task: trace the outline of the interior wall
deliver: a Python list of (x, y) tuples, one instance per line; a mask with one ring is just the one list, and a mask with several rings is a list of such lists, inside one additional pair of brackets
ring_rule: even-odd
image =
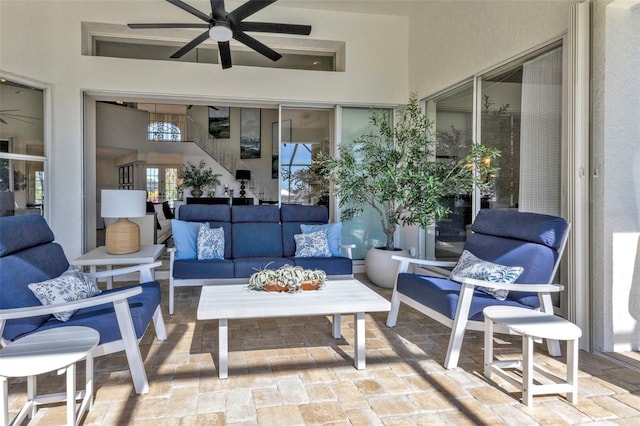
[[(81, 25), (82, 21), (124, 24), (135, 22), (178, 22), (190, 18), (183, 12), (163, 0), (143, 1), (41, 1), (0, 1), (0, 70), (42, 81), (52, 86), (52, 152), (47, 153), (51, 168), (50, 199), (54, 200), (48, 219), (68, 257), (73, 258), (83, 253), (82, 230), (85, 213), (83, 209), (84, 185), (83, 178), (83, 93), (102, 93), (140, 95), (166, 99), (228, 99), (261, 101), (270, 100), (298, 103), (317, 102), (321, 103), (394, 104), (406, 99), (408, 91), (408, 19), (402, 17), (303, 10), (272, 5), (256, 14), (256, 20), (310, 24), (313, 28), (310, 38), (345, 41), (346, 45), (345, 72), (316, 72), (235, 66), (229, 70), (222, 70), (219, 65), (81, 56)], [(202, 10), (211, 7), (208, 1), (192, 1), (192, 5)]]
[(421, 97), (426, 97), (453, 85), (473, 75), (565, 33), (568, 29), (570, 6), (580, 0), (505, 1), (501, 0), (460, 0), (448, 1), (424, 2), (422, 12), (410, 17), (409, 88)]

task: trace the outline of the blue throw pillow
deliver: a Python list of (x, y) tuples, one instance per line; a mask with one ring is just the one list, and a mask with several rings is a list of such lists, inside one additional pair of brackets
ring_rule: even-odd
[[(525, 269), (519, 266), (511, 267), (497, 264), (483, 260), (475, 256), (467, 250), (464, 249), (456, 265), (451, 273), (451, 280), (456, 275), (462, 277), (499, 283), (508, 284), (515, 282)], [(477, 285), (477, 289), (489, 294), (499, 300), (505, 300), (508, 294), (508, 290), (488, 288)]]
[[(177, 260), (197, 259), (197, 237), (201, 222), (191, 222), (171, 219), (174, 244), (177, 250), (175, 258)], [(209, 226), (207, 222), (205, 226)]]
[(295, 257), (331, 257), (326, 234), (324, 230), (320, 230), (315, 232), (299, 234), (295, 234), (294, 237), (296, 244), (296, 248)]
[(224, 250), (225, 246), (224, 237), (224, 232), (222, 227), (214, 228), (209, 228), (208, 224), (201, 224), (198, 232), (197, 241), (197, 256), (198, 260), (215, 259), (224, 259)]
[(304, 234), (322, 230), (326, 232), (330, 252), (332, 256), (341, 256), (340, 248), (342, 228), (342, 222), (337, 222), (328, 224), (316, 225), (300, 224), (301, 230)]

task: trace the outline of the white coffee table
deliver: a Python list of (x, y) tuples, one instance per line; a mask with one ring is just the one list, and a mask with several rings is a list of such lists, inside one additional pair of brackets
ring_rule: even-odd
[[(127, 254), (117, 255), (106, 253), (106, 246), (100, 246), (71, 261), (71, 264), (78, 266), (89, 266), (91, 274), (95, 272), (97, 266), (105, 266), (109, 271), (113, 265), (127, 265), (146, 264), (155, 262), (161, 255), (165, 248), (165, 244), (156, 244), (154, 245), (143, 245), (138, 252)], [(140, 278), (141, 282), (153, 281), (153, 275), (147, 275), (145, 271), (141, 271)], [(111, 289), (113, 284), (113, 280), (110, 276), (107, 280), (107, 289)]]
[[(99, 342), (99, 332), (89, 327), (70, 326), (50, 329), (32, 334), (11, 343), (0, 350), (0, 414), (4, 424), (9, 424), (8, 413), (8, 390), (7, 377), (27, 377), (27, 388), (28, 400), (11, 424), (21, 424), (26, 416), (34, 417), (38, 405), (54, 403), (67, 400), (67, 424), (76, 425), (86, 410), (90, 410), (93, 403), (93, 350)], [(56, 370), (66, 371), (66, 393), (37, 395), (36, 375)], [(75, 362), (86, 359), (86, 379), (85, 390), (76, 392)], [(80, 408), (76, 410), (76, 400), (81, 400)]]
[(320, 290), (303, 292), (292, 294), (248, 290), (246, 285), (239, 284), (203, 286), (197, 312), (197, 320), (218, 320), (219, 334), (219, 378), (228, 378), (228, 319), (235, 319), (283, 317), (321, 315), (333, 315), (333, 327), (332, 334), (334, 338), (340, 338), (341, 334), (340, 318), (342, 314), (355, 314), (355, 349), (354, 364), (357, 369), (366, 368), (365, 355), (365, 312), (389, 312), (390, 302), (355, 279), (350, 280), (327, 281), (325, 287)]

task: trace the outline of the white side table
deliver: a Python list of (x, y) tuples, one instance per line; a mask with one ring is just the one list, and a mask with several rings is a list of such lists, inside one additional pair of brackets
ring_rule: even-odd
[[(560, 317), (530, 309), (508, 306), (491, 306), (484, 309), (485, 327), (484, 344), (485, 348), (484, 363), (484, 374), (490, 380), (493, 372), (513, 385), (522, 389), (522, 401), (528, 406), (532, 406), (533, 396), (547, 394), (566, 393), (567, 397), (573, 404), (577, 404), (578, 382), (578, 341), (581, 336), (581, 329), (576, 325)], [(567, 371), (566, 380), (538, 366), (533, 363), (533, 338), (538, 338), (567, 341)], [(500, 324), (512, 331), (522, 336), (523, 355), (522, 360), (513, 360), (499, 361), (493, 359), (493, 324)], [(552, 382), (545, 384), (533, 384), (534, 369)], [(522, 369), (522, 382), (507, 372), (507, 369)]]
[[(105, 266), (109, 271), (113, 265), (129, 265), (153, 263), (161, 256), (165, 248), (165, 244), (157, 244), (153, 245), (143, 245), (138, 252), (120, 255), (108, 254), (105, 246), (100, 246), (71, 261), (71, 264), (78, 266), (89, 266), (91, 274), (96, 272), (96, 266)], [(141, 283), (154, 280), (153, 274), (149, 276), (145, 273), (141, 271), (140, 277)], [(107, 289), (111, 289), (113, 284), (113, 280), (110, 276), (107, 280)]]
[[(27, 415), (31, 418), (35, 415), (38, 405), (67, 401), (67, 424), (75, 426), (85, 412), (91, 409), (93, 402), (93, 350), (99, 342), (99, 334), (96, 330), (86, 327), (71, 326), (56, 328), (38, 332), (12, 342), (0, 351), (0, 411), (5, 425), (9, 425), (8, 412), (8, 377), (26, 377), (28, 400), (11, 424), (21, 424)], [(66, 371), (66, 393), (37, 395), (36, 375), (60, 369), (59, 374)], [(75, 362), (86, 359), (86, 381), (85, 390), (76, 392)], [(76, 399), (82, 403), (76, 412)]]

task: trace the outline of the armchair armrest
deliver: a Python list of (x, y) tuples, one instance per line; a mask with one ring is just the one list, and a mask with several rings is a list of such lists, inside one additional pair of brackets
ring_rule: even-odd
[(357, 246), (354, 244), (340, 244), (340, 248), (343, 249), (345, 249), (346, 254), (349, 259), (352, 259), (352, 250)]
[(449, 271), (444, 270), (440, 268), (453, 267), (456, 265), (456, 262), (450, 261), (441, 261), (421, 259), (395, 255), (393, 255), (392, 259), (399, 261), (398, 273), (405, 273), (409, 271), (409, 265), (420, 266), (424, 267), (427, 269), (433, 268), (435, 272), (441, 275), (448, 275)]
[(142, 292), (142, 288), (138, 286), (124, 290), (103, 295), (100, 295), (85, 299), (57, 304), (6, 309), (0, 310), (0, 322), (12, 319), (51, 314), (58, 312), (73, 310), (115, 302), (129, 298)]
[(467, 286), (480, 286), (495, 289), (502, 289), (512, 291), (516, 291), (536, 293), (542, 293), (559, 292), (563, 290), (565, 286), (558, 284), (533, 284), (497, 283), (488, 281), (480, 280), (455, 275), (451, 277), (455, 281)]
[(152, 273), (152, 269), (162, 265), (162, 261), (158, 261), (153, 263), (136, 265), (127, 267), (108, 270), (87, 274), (90, 278), (94, 279), (110, 277), (136, 272), (140, 272), (141, 277), (146, 281), (152, 281), (153, 274)]

